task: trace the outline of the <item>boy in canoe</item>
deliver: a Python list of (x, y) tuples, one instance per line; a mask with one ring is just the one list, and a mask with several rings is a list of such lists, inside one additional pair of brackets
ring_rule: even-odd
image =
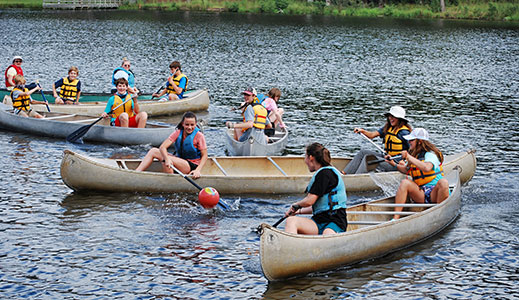
[(257, 101), (257, 99), (254, 88), (249, 88), (242, 92), (245, 100), (245, 105), (243, 115), (244, 123), (225, 122), (228, 128), (234, 128), (234, 136), (235, 140), (242, 142), (247, 140), (251, 136), (257, 141), (262, 144), (267, 144), (267, 138), (264, 132), (265, 128), (273, 128), (267, 116), (267, 109)]
[[(79, 79), (77, 79), (79, 72), (78, 67), (73, 66), (68, 69), (68, 76), (61, 78), (53, 84), (53, 95), (55, 99), (55, 104), (79, 104), (79, 100), (81, 92), (81, 83)], [(58, 96), (57, 88), (59, 88), (59, 94)]]
[[(201, 172), (208, 158), (206, 141), (204, 136), (197, 126), (197, 119), (195, 114), (191, 112), (186, 112), (178, 125), (176, 130), (163, 142), (159, 148), (154, 148), (150, 149), (135, 171), (144, 171), (150, 166), (155, 158), (162, 162), (163, 170), (166, 173), (173, 173), (172, 165), (185, 174), (189, 174), (195, 179), (201, 176)], [(173, 143), (175, 147), (176, 155), (169, 154), (167, 150)]]
[(109, 113), (111, 112), (111, 125), (113, 126), (145, 128), (147, 120), (147, 112), (141, 112), (136, 98), (133, 98), (128, 92), (128, 82), (125, 78), (120, 78), (115, 81), (117, 91), (108, 101), (105, 110), (101, 115), (102, 117), (106, 118), (110, 117)]
[(15, 85), (10, 95), (15, 113), (21, 116), (26, 117), (43, 118), (43, 116), (38, 113), (31, 108), (30, 104), (47, 104), (43, 101), (39, 101), (31, 99), (31, 94), (42, 89), (37, 85), (30, 90), (25, 86), (26, 80), (22, 75), (15, 75), (14, 80)]
[[(313, 143), (306, 148), (305, 162), (310, 172), (315, 172), (306, 190), (307, 194), (305, 198), (291, 205), (285, 215), (287, 218), (285, 231), (290, 233), (314, 235), (321, 234), (325, 235), (345, 232), (347, 228), (346, 207), (347, 198), (345, 185), (342, 179), (340, 171), (331, 165), (331, 158), (329, 150), (319, 143)], [(311, 218), (307, 218), (295, 216), (297, 214), (314, 214)]]
[(166, 84), (166, 88), (159, 93), (155, 93), (151, 96), (159, 98), (167, 94), (167, 97), (163, 97), (158, 101), (164, 101), (181, 99), (183, 98), (183, 94), (187, 88), (188, 82), (188, 77), (182, 72), (180, 62), (174, 60), (170, 65), (171, 75), (168, 79)]
[[(402, 204), (406, 202), (408, 197), (414, 202), (419, 203), (440, 203), (449, 197), (449, 185), (447, 180), (443, 176), (443, 155), (437, 147), (429, 141), (429, 134), (424, 128), (416, 128), (409, 134), (403, 137), (410, 142), (410, 147), (409, 152), (405, 150), (401, 152), (402, 160), (397, 164), (392, 160), (388, 160), (388, 163), (397, 168), (400, 172), (410, 176), (412, 179), (407, 178), (402, 180), (396, 194), (395, 199), (395, 204)], [(396, 207), (394, 212), (401, 212), (404, 207)], [(400, 219), (400, 214), (395, 214), (393, 220)]]

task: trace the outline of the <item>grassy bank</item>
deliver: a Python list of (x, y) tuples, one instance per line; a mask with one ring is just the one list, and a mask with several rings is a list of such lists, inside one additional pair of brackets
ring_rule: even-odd
[[(172, 11), (179, 10), (202, 11), (224, 11), (242, 13), (261, 13), (295, 15), (304, 15), (309, 14), (320, 15), (369, 17), (420, 18), (435, 19), (439, 18), (452, 19), (475, 19), (482, 20), (519, 21), (519, 0), (492, 2), (481, 0), (446, 0), (446, 11), (440, 12), (440, 0), (434, 0), (416, 1), (424, 4), (406, 4), (400, 1), (396, 4), (386, 4), (383, 8), (378, 7), (378, 1), (358, 0), (331, 0), (329, 6), (322, 0), (315, 0), (311, 2), (304, 0), (137, 0), (135, 1), (128, 1), (119, 9), (136, 10), (167, 10)], [(0, 8), (42, 8), (42, 0), (0, 0)]]

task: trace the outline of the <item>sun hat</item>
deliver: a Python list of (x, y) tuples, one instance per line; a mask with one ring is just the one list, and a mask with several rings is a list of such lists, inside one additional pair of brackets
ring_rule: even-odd
[(416, 128), (408, 135), (403, 136), (406, 140), (410, 140), (419, 139), (429, 141), (429, 135), (427, 131), (423, 128)]
[(249, 95), (255, 95), (257, 94), (255, 88), (251, 87), (248, 88), (242, 92), (242, 94)]
[(402, 119), (406, 121), (408, 121), (405, 117), (405, 110), (403, 107), (399, 106), (392, 106), (389, 111), (389, 112), (385, 114), (386, 117), (390, 115), (391, 115), (396, 118)]
[(14, 56), (12, 61), (14, 62), (15, 60), (19, 59), (23, 61), (22, 57), (20, 56)]

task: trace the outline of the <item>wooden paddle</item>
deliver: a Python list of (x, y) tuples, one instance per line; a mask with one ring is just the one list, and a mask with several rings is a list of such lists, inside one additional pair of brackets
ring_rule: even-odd
[[(66, 140), (69, 142), (74, 143), (88, 132), (92, 126), (93, 126), (105, 117), (101, 117), (89, 125), (85, 125), (81, 127), (77, 130), (67, 136)], [(118, 105), (109, 112), (108, 115), (110, 115), (115, 110), (126, 103), (127, 102), (131, 100), (131, 98), (130, 98)]]
[[(200, 191), (204, 188), (201, 187), (197, 184), (190, 178), (188, 177), (172, 164), (169, 167), (176, 171), (176, 172), (189, 182), (194, 186)], [(226, 203), (221, 199), (219, 199), (218, 204), (219, 205), (224, 209), (227, 210), (230, 208), (228, 204)]]
[(49, 113), (50, 112), (51, 112), (50, 108), (48, 104), (48, 102), (39, 83), (37, 83), (37, 85), (40, 89), (40, 91), (42, 95), (43, 99), (45, 102), (46, 107)]

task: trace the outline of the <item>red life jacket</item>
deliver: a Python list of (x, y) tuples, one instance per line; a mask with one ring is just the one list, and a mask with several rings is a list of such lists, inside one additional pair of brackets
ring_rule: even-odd
[(24, 75), (23, 72), (22, 68), (17, 66), (13, 64), (14, 65), (10, 65), (5, 71), (4, 78), (5, 76), (5, 82), (6, 88), (12, 86), (8, 81), (7, 75), (7, 71), (12, 67), (17, 71), (17, 75)]

